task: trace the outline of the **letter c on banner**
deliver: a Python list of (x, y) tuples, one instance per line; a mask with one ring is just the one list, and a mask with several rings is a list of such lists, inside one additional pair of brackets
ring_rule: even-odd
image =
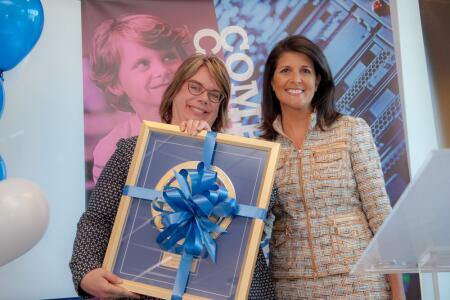
[(205, 37), (210, 37), (214, 39), (215, 41), (215, 45), (211, 50), (212, 54), (217, 54), (221, 49), (221, 38), (219, 34), (214, 30), (207, 28), (206, 29), (202, 29), (196, 32), (195, 36), (194, 37), (194, 46), (196, 50), (197, 53), (206, 54), (206, 50), (200, 46), (200, 40)]
[[(250, 78), (252, 75), (254, 71), (254, 66), (252, 61), (250, 57), (249, 56), (242, 53), (234, 53), (229, 56), (226, 61), (226, 66), (231, 78), (234, 80), (239, 81), (244, 81)], [(232, 70), (232, 63), (237, 61), (242, 61), (246, 63), (247, 65), (247, 70), (243, 73), (237, 73)]]
[(224, 28), (221, 33), (222, 41), (222, 46), (226, 51), (233, 52), (234, 48), (230, 45), (227, 43), (226, 39), (228, 35), (235, 33), (243, 37), (243, 41), (240, 46), (240, 50), (248, 50), (249, 48), (249, 44), (248, 37), (246, 32), (242, 27), (238, 26), (229, 26), (225, 28)]

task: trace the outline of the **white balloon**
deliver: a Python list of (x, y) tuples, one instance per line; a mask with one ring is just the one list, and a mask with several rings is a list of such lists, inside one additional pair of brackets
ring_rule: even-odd
[(38, 186), (32, 182), (28, 180), (17, 178), (6, 179), (0, 182), (0, 267), (20, 256), (32, 248), (41, 239), (47, 228), (49, 219), (49, 210), (47, 201), (45, 196)]

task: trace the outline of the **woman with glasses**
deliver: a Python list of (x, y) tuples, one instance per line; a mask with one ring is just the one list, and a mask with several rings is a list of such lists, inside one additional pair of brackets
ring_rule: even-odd
[[(95, 296), (101, 298), (139, 298), (139, 295), (130, 292), (119, 286), (122, 281), (119, 277), (101, 267), (122, 193), (138, 137), (126, 138), (118, 142), (116, 151), (106, 165), (99, 178), (91, 197), (86, 211), (82, 216), (79, 222), (70, 266), (76, 291), (82, 297)], [(230, 79), (224, 64), (218, 57), (197, 54), (184, 61), (176, 72), (172, 81), (168, 86), (164, 94), (160, 109), (160, 115), (163, 122), (178, 125), (181, 131), (194, 135), (198, 134), (202, 130), (222, 131), (227, 119), (227, 108), (230, 96)], [(249, 299), (275, 299), (274, 292), (269, 270), (260, 248), (250, 292)]]
[(200, 55), (194, 55), (186, 60), (176, 73), (173, 80), (164, 93), (160, 108), (160, 115), (163, 122), (173, 124), (179, 124), (182, 130), (187, 129), (187, 133), (194, 134), (202, 130), (209, 130), (220, 131), (224, 128), (227, 117), (227, 110), (230, 94), (230, 83), (228, 74), (221, 60), (214, 56), (207, 57)]

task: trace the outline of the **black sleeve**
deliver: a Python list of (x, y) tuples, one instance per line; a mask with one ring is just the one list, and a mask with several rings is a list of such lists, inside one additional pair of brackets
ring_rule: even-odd
[(69, 264), (72, 274), (74, 286), (76, 291), (80, 297), (86, 298), (92, 297), (80, 288), (80, 281), (87, 273), (94, 269), (101, 267), (109, 240), (110, 235), (121, 197), (123, 187), (125, 183), (136, 143), (138, 138), (134, 137), (124, 140), (120, 140), (117, 145), (117, 149), (109, 160), (101, 174), (89, 201), (88, 207), (79, 220), (77, 227), (77, 231), (73, 247), (73, 251), (71, 260)]
[[(266, 300), (276, 299), (275, 292), (273, 284), (270, 270), (268, 266), (262, 250), (260, 245), (256, 263), (255, 270), (253, 276), (250, 290), (248, 299), (268, 299)], [(268, 212), (271, 212), (275, 204), (276, 198), (277, 200), (278, 190), (276, 186), (274, 186), (271, 194)], [(266, 221), (266, 227), (270, 225), (270, 236), (271, 232), (272, 223), (268, 225)]]
[(275, 292), (270, 271), (260, 246), (257, 259), (250, 290), (248, 299), (254, 300), (261, 299), (268, 299), (266, 300), (276, 299)]

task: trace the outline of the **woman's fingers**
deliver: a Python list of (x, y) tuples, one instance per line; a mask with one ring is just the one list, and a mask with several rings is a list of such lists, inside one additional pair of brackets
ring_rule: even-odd
[(187, 124), (187, 123), (186, 121), (182, 121), (179, 125), (180, 130), (181, 132), (185, 132)]
[(103, 276), (106, 280), (112, 284), (121, 284), (123, 282), (121, 278), (111, 272), (104, 270)]
[(188, 129), (188, 133), (191, 135), (196, 135), (198, 134), (200, 130), (198, 130), (199, 125), (200, 121), (198, 120), (189, 120), (188, 123), (189, 127)]
[(206, 121), (202, 120), (201, 119), (198, 125), (197, 129), (200, 133), (201, 130), (211, 131), (211, 127), (210, 126)]
[(124, 297), (135, 298), (140, 298), (137, 294), (131, 292), (122, 287), (117, 285), (123, 282), (123, 280), (114, 274), (102, 268), (98, 268), (91, 271), (85, 275), (82, 279), (80, 283), (81, 288), (88, 293), (101, 299), (111, 299)]
[(179, 126), (181, 131), (186, 133), (190, 135), (197, 135), (200, 131), (205, 130), (210, 131), (211, 129), (210, 125), (205, 121), (203, 120), (189, 120), (181, 122)]
[(184, 131), (190, 135), (192, 135), (192, 129), (194, 120), (187, 120), (186, 129), (186, 131)]

